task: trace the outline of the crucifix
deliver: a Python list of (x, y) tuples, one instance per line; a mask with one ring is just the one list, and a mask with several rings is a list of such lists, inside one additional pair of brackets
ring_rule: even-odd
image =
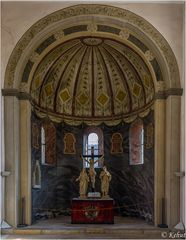
[[(104, 155), (94, 155), (94, 146), (91, 146), (91, 154), (89, 155), (83, 155), (83, 156), (81, 155), (82, 160), (83, 160), (89, 164), (89, 175), (91, 184), (92, 192), (96, 191), (95, 190), (95, 182), (96, 172), (94, 168), (94, 165), (98, 162), (104, 158)], [(95, 161), (94, 158), (97, 157), (99, 158)], [(90, 157), (88, 161), (86, 158), (88, 157)]]

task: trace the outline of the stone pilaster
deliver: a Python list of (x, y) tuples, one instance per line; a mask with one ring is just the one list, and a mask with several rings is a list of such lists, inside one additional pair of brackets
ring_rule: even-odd
[(25, 204), (24, 215), (25, 223), (29, 225), (31, 224), (31, 106), (29, 101), (27, 100), (20, 100), (20, 134), (21, 138), (20, 143), (20, 150), (21, 170), (21, 198), (25, 198)]
[(165, 196), (165, 187), (164, 189), (165, 181), (165, 100), (163, 99), (158, 99), (155, 101), (154, 108), (155, 130), (155, 168), (154, 173), (155, 171), (154, 184), (154, 189), (155, 195), (154, 193), (155, 219), (155, 225), (162, 223), (162, 200)]
[(165, 196), (166, 200), (165, 204), (166, 208), (166, 222), (170, 228), (176, 225), (180, 220), (180, 179), (175, 173), (180, 171), (180, 124), (181, 102), (181, 96), (169, 96), (166, 100), (166, 149), (165, 172)]
[(5, 197), (4, 201), (5, 207), (5, 221), (14, 227), (16, 227), (19, 221), (19, 204), (20, 182), (20, 153), (19, 148), (20, 144), (19, 125), (19, 100), (14, 96), (6, 96), (4, 99), (4, 108), (5, 112), (4, 116), (5, 140), (5, 167), (6, 171), (10, 171), (10, 175), (5, 179)]

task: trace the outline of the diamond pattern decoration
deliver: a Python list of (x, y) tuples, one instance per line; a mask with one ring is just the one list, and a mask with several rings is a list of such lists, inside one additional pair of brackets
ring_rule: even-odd
[(52, 83), (47, 83), (49, 84), (46, 84), (45, 88), (44, 86), (45, 92), (47, 97), (51, 96), (53, 92), (53, 88)]
[(141, 86), (137, 83), (135, 82), (133, 86), (133, 90), (132, 90), (134, 95), (137, 97), (139, 97), (141, 92)]
[(145, 86), (149, 88), (150, 86), (150, 81), (148, 76), (146, 75), (144, 75), (143, 79)]
[(99, 94), (99, 96), (97, 98), (98, 103), (102, 105), (103, 106), (108, 102), (109, 98), (107, 94), (103, 93)]
[(77, 101), (82, 105), (86, 105), (88, 102), (89, 98), (86, 92), (81, 92), (77, 97)]
[(59, 95), (61, 100), (61, 101), (65, 103), (65, 102), (69, 101), (71, 97), (69, 92), (67, 88), (63, 89), (62, 92), (61, 90)]
[[(88, 123), (92, 121), (96, 124), (103, 121), (107, 122), (128, 118), (133, 114), (137, 114), (142, 112), (150, 105), (155, 93), (154, 88), (153, 78), (148, 68), (146, 61), (143, 60), (137, 52), (132, 50), (127, 44), (106, 37), (96, 36), (90, 34), (90, 36), (80, 36), (74, 39), (67, 41), (61, 41), (59, 45), (49, 51), (46, 57), (39, 57), (39, 66), (35, 71), (32, 78), (31, 95), (38, 105), (48, 111), (51, 116), (63, 119), (72, 123), (84, 121)], [(130, 33), (126, 27), (117, 33), (120, 38), (127, 39)], [(89, 33), (97, 31), (97, 26), (102, 32), (102, 26), (88, 24)], [(54, 35), (56, 39), (62, 39), (64, 34), (62, 29)], [(146, 50), (145, 57), (151, 61), (151, 53)], [(25, 85), (21, 85), (21, 89), (27, 91), (29, 86)]]
[(39, 74), (35, 79), (34, 84), (35, 82), (35, 89), (36, 89), (40, 86), (41, 80), (41, 78)]
[(127, 95), (125, 91), (121, 90), (120, 89), (117, 93), (115, 99), (116, 97), (116, 101), (117, 99), (121, 104), (123, 102), (126, 96)]

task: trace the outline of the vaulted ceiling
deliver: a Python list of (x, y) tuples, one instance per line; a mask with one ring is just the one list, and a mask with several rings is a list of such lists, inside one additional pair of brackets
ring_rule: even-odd
[(51, 115), (59, 116), (65, 119), (88, 120), (104, 120), (121, 119), (141, 111), (151, 106), (154, 98), (154, 86), (152, 78), (148, 68), (143, 60), (138, 53), (128, 46), (116, 40), (103, 37), (85, 36), (87, 37), (80, 37), (69, 40), (60, 44), (49, 52), (42, 60), (35, 71), (32, 82), (30, 91), (34, 104), (40, 111), (47, 112)]

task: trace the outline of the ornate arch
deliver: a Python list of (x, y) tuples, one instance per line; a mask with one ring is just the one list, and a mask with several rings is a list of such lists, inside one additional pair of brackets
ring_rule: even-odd
[[(48, 47), (52, 44), (70, 33), (77, 33), (77, 26), (72, 26), (73, 19), (78, 16), (79, 19), (83, 18), (87, 20), (83, 26), (81, 23), (81, 32), (88, 31), (92, 33), (102, 31), (117, 35), (123, 39), (128, 39), (130, 36), (130, 32), (135, 30), (138, 36), (133, 36), (131, 42), (139, 48), (144, 54), (147, 59), (151, 59), (153, 55), (160, 53), (162, 59), (158, 59), (154, 64), (157, 68), (158, 62), (164, 65), (166, 71), (162, 80), (167, 83), (162, 87), (162, 82), (159, 84), (162, 91), (166, 86), (166, 89), (180, 88), (180, 81), (179, 72), (175, 56), (169, 45), (162, 35), (148, 22), (141, 17), (127, 10), (111, 6), (94, 4), (82, 4), (62, 9), (44, 17), (33, 25), (22, 37), (14, 49), (10, 57), (6, 70), (4, 87), (10, 89), (14, 88), (23, 90), (27, 87), (24, 81), (20, 82), (17, 81), (23, 78), (18, 78), (18, 69), (22, 68), (21, 63), (23, 59), (27, 59), (27, 70), (31, 69), (36, 59), (41, 58), (40, 54), (44, 48)], [(103, 24), (99, 25), (95, 24), (96, 20), (100, 20), (100, 16), (106, 22), (106, 26), (104, 30)], [(38, 46), (39, 41), (38, 36), (42, 34), (43, 32), (45, 41)], [(64, 26), (64, 24), (70, 26), (65, 29), (59, 30), (60, 26)], [(24, 77), (28, 74), (22, 69), (21, 73)], [(144, 46), (150, 41), (152, 47)], [(112, 25), (108, 24), (112, 19)], [(121, 26), (117, 29), (115, 25)], [(52, 31), (52, 27), (56, 31), (57, 32)]]

